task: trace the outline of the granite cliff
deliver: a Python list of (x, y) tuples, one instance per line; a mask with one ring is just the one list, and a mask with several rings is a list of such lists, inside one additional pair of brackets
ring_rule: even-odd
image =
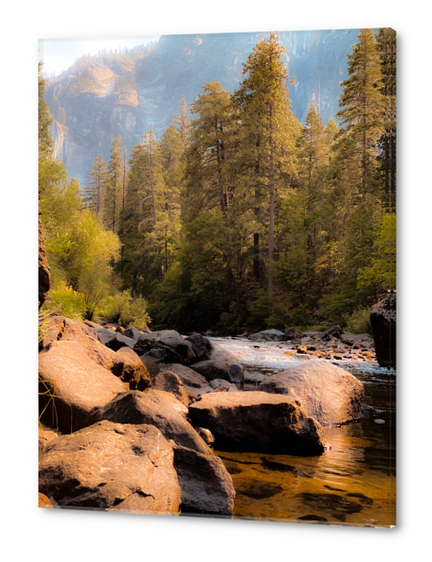
[[(48, 80), (46, 100), (54, 117), (50, 132), (54, 142), (55, 153), (65, 164), (71, 177), (77, 177), (82, 185), (86, 185), (88, 170), (94, 158), (101, 154), (108, 161), (113, 139), (121, 134), (122, 144), (126, 141), (129, 155), (146, 130), (152, 129), (157, 138), (161, 136), (178, 110), (183, 95), (187, 103), (193, 102), (202, 91), (202, 86), (209, 81), (219, 81), (224, 89), (232, 91), (238, 87), (241, 80), (242, 65), (260, 38), (260, 33), (229, 33), (198, 35), (163, 35), (152, 50), (137, 49), (124, 53), (82, 58), (59, 76)], [(303, 124), (310, 104), (315, 103), (325, 124), (336, 114), (341, 90), (339, 83), (347, 77), (347, 55), (356, 41), (359, 30), (300, 31), (279, 32), (279, 37), (287, 52), (289, 81), (296, 77), (295, 84), (287, 83), (294, 113)]]

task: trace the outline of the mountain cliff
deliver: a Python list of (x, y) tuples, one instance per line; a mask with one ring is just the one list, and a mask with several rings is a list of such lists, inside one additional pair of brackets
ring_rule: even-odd
[[(178, 110), (183, 95), (187, 103), (193, 102), (206, 82), (219, 81), (223, 88), (230, 91), (237, 89), (242, 78), (242, 65), (262, 35), (258, 33), (226, 33), (228, 34), (174, 35), (162, 36), (153, 49), (138, 47), (127, 52), (80, 58), (74, 65), (57, 77), (48, 80), (46, 99), (54, 118), (51, 130), (56, 156), (64, 162), (71, 177), (77, 177), (84, 186), (91, 163), (99, 154), (108, 161), (113, 138), (122, 136), (122, 147), (126, 141), (128, 154), (141, 139), (146, 130), (152, 129), (157, 138), (161, 136)], [(336, 114), (341, 90), (339, 83), (347, 77), (347, 55), (356, 41), (359, 29), (349, 30), (302, 31), (279, 32), (279, 39), (286, 49), (289, 74), (289, 94), (296, 117), (304, 123), (310, 102), (316, 105), (325, 124)], [(290, 83), (295, 76), (295, 84)]]

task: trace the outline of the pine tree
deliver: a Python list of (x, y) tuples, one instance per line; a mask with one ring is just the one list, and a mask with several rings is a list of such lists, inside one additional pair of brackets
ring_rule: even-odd
[(123, 246), (122, 267), (123, 277), (127, 285), (141, 294), (148, 296), (154, 282), (162, 278), (171, 261), (171, 252), (172, 230), (176, 228), (171, 221), (172, 216), (170, 207), (172, 202), (164, 182), (160, 147), (156, 141), (152, 131), (148, 131), (141, 142), (133, 149), (130, 164), (130, 171), (125, 200), (125, 208), (121, 215), (119, 234)]
[[(249, 192), (253, 191), (255, 217), (258, 223), (262, 223), (263, 215), (267, 214), (268, 226), (268, 290), (271, 295), (273, 288), (272, 264), (274, 257), (275, 225), (275, 202), (276, 192), (280, 197), (289, 183), (291, 176), (295, 174), (294, 163), (296, 128), (295, 119), (291, 111), (285, 82), (289, 76), (285, 64), (281, 59), (285, 54), (285, 50), (278, 40), (277, 34), (271, 33), (269, 39), (264, 39), (256, 45), (244, 65), (242, 74), (246, 76), (234, 98), (239, 112), (238, 118), (240, 122), (239, 144), (243, 153), (240, 157), (242, 169), (247, 169), (246, 185)], [(260, 229), (256, 229), (254, 236), (254, 270), (257, 278), (260, 274), (259, 259)]]
[(384, 131), (383, 116), (385, 105), (385, 99), (381, 91), (383, 86), (381, 69), (377, 52), (374, 34), (371, 29), (361, 29), (358, 38), (358, 42), (354, 45), (352, 54), (348, 56), (348, 70), (349, 78), (341, 84), (344, 89), (339, 104), (342, 108), (337, 115), (346, 127), (346, 135), (351, 138), (360, 162), (361, 172), (361, 184), (359, 188), (362, 195), (375, 190), (375, 174), (377, 166), (377, 143)]
[(102, 156), (98, 156), (93, 162), (90, 169), (88, 186), (85, 190), (85, 194), (87, 201), (87, 205), (90, 210), (98, 216), (103, 217), (103, 204), (105, 196), (105, 188), (107, 183), (108, 173), (107, 165)]
[(191, 123), (190, 146), (187, 153), (186, 176), (186, 196), (185, 205), (189, 218), (208, 209), (219, 208), (224, 214), (229, 206), (229, 196), (228, 157), (227, 135), (233, 123), (233, 110), (229, 92), (224, 91), (220, 86), (219, 82), (205, 84), (203, 88), (205, 94), (199, 95), (196, 102), (191, 105), (192, 115), (197, 116)]
[(117, 137), (114, 141), (111, 151), (110, 160), (108, 164), (108, 175), (105, 187), (104, 212), (104, 225), (115, 233), (118, 229), (120, 213), (122, 205), (123, 166), (120, 141)]
[(187, 146), (190, 127), (189, 122), (188, 124), (187, 105), (183, 95), (182, 98), (179, 113), (173, 114), (173, 121), (178, 127), (183, 145), (184, 149)]
[(395, 211), (396, 207), (396, 32), (390, 28), (381, 28), (377, 36), (377, 47), (383, 79), (383, 87), (381, 91), (385, 98), (386, 102), (384, 114), (384, 124), (385, 130), (380, 140), (380, 158), (381, 172), (384, 179), (384, 195), (386, 211), (391, 213)]

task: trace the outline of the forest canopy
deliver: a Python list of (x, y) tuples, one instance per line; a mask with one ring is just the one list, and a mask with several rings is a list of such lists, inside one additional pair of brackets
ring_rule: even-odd
[(93, 161), (85, 187), (69, 177), (63, 164), (53, 158), (49, 111), (43, 99), (44, 81), (39, 75), (39, 197), (52, 280), (50, 297), (44, 307), (55, 307), (63, 314), (92, 320), (100, 316), (129, 325), (144, 326), (151, 321), (154, 328), (174, 328), (184, 332), (212, 330), (232, 334), (263, 329), (328, 325), (335, 322), (363, 327), (357, 320), (388, 290), (396, 287), (396, 104), (396, 32), (386, 28), (375, 34), (369, 29), (362, 29), (347, 61), (348, 79), (341, 83), (340, 110), (325, 126), (316, 105), (311, 104), (304, 125), (293, 115), (289, 95), (290, 79), (284, 50), (275, 32), (257, 43), (244, 64), (240, 88), (229, 93), (217, 82), (207, 82), (195, 102), (188, 106), (184, 100), (159, 141), (149, 129), (128, 157), (120, 138), (114, 138), (109, 162), (99, 156)]

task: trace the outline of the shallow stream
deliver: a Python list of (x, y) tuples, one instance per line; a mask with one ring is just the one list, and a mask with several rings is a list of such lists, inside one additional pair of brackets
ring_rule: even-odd
[[(358, 526), (389, 527), (396, 524), (396, 378), (394, 370), (382, 368), (374, 362), (337, 361), (338, 366), (344, 368), (363, 382), (365, 389), (365, 403), (375, 409), (374, 413), (366, 414), (360, 421), (339, 427), (325, 428), (325, 434), (331, 446), (322, 456), (309, 457), (216, 451), (231, 474), (236, 492), (234, 518), (241, 518)], [(270, 375), (305, 360), (285, 355), (291, 347), (289, 343), (253, 342), (246, 340), (226, 338), (210, 338), (217, 344), (234, 354), (245, 369), (245, 390), (255, 390), (264, 375)]]

